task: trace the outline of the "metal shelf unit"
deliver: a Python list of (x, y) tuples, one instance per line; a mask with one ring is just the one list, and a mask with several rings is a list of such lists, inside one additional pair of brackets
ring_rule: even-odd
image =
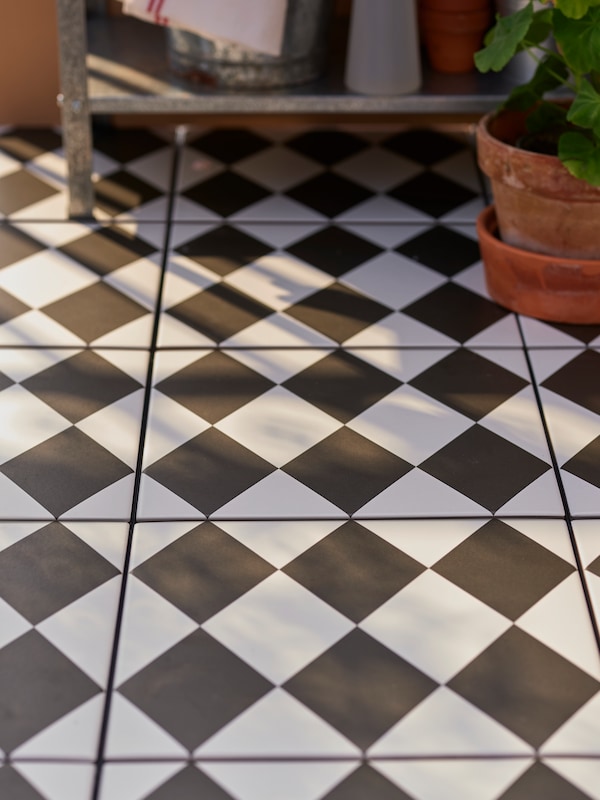
[(85, 0), (57, 0), (61, 77), (61, 102), (63, 135), (69, 174), (69, 214), (73, 217), (91, 216), (93, 204), (93, 191), (91, 179), (92, 139), (91, 119), (96, 114), (262, 114), (480, 114), (492, 109), (510, 90), (512, 83), (503, 75), (482, 76), (475, 72), (463, 75), (447, 75), (426, 71), (421, 90), (416, 94), (393, 96), (365, 96), (346, 91), (343, 82), (343, 54), (335, 58), (327, 75), (317, 82), (300, 87), (283, 90), (254, 92), (224, 92), (187, 86), (169, 73), (166, 57), (165, 31), (160, 27), (129, 17), (86, 16)]

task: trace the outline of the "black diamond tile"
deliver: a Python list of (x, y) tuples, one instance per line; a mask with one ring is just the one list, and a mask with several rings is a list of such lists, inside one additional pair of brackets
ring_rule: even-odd
[(10, 294), (1, 289), (0, 290), (0, 325), (13, 319), (30, 310), (30, 307), (26, 305)]
[(124, 170), (120, 170), (102, 178), (94, 184), (96, 206), (110, 216), (114, 217), (122, 213), (127, 212), (161, 196), (161, 192), (141, 179)]
[(209, 429), (159, 460), (146, 470), (147, 474), (206, 515), (210, 514), (276, 469), (266, 461), (215, 429)]
[(183, 769), (153, 792), (145, 797), (145, 800), (191, 800), (195, 798), (203, 800), (233, 800), (232, 796), (226, 792), (196, 767), (189, 765)]
[(600, 435), (570, 459), (563, 465), (563, 469), (591, 484), (600, 488)]
[(574, 567), (501, 520), (495, 519), (490, 521), (434, 565), (435, 571), (504, 615), (514, 621), (574, 571)]
[(18, 229), (6, 224), (0, 224), (0, 269), (10, 265), (45, 249), (45, 246)]
[(56, 150), (62, 146), (62, 137), (53, 130), (40, 128), (20, 128), (14, 128), (0, 136), (0, 151), (6, 152), (10, 156), (23, 162), (31, 160), (49, 151)]
[(421, 564), (354, 521), (346, 523), (286, 566), (283, 571), (342, 613), (357, 623), (363, 619), (404, 587), (425, 569)]
[(589, 795), (583, 793), (578, 789), (544, 764), (536, 761), (498, 800), (532, 800), (537, 797), (546, 800), (590, 800)]
[(324, 797), (323, 800), (365, 800), (369, 798), (373, 800), (413, 800), (409, 796), (368, 765), (363, 764), (347, 778)]
[(107, 284), (100, 281), (84, 289), (52, 303), (41, 309), (44, 313), (88, 343), (149, 313), (144, 307)]
[(190, 635), (123, 684), (118, 691), (140, 708), (187, 748), (193, 750), (273, 688), (270, 683), (206, 633), (199, 629)]
[(335, 283), (310, 296), (286, 310), (286, 314), (325, 335), (337, 342), (341, 343), (390, 314), (391, 309), (339, 283)]
[(598, 691), (600, 684), (549, 648), (514, 626), (504, 634), (448, 683), (449, 687), (532, 745), (538, 747)]
[(230, 164), (258, 153), (272, 145), (269, 140), (252, 131), (241, 129), (232, 128), (214, 130), (190, 141), (189, 146), (195, 149), (199, 150), (224, 163)]
[(25, 170), (21, 169), (0, 178), (0, 213), (9, 215), (57, 194), (57, 190)]
[(397, 252), (429, 267), (449, 277), (453, 276), (467, 267), (480, 260), (480, 253), (478, 243), (473, 239), (447, 227), (437, 225), (411, 239), (396, 248)]
[(549, 465), (526, 451), (484, 428), (474, 425), (420, 465), (422, 470), (455, 489), (491, 511), (496, 511), (518, 493), (550, 469)]
[(276, 384), (222, 352), (218, 351), (209, 354), (160, 382), (156, 385), (156, 389), (213, 424), (270, 389)]
[(263, 187), (235, 173), (229, 172), (224, 172), (206, 180), (184, 191), (183, 196), (207, 208), (223, 217), (227, 217), (269, 196), (269, 191)]
[(587, 568), (587, 570), (600, 577), (600, 556), (594, 560)]
[(311, 208), (328, 217), (335, 217), (372, 196), (372, 192), (352, 181), (332, 173), (325, 172), (298, 185), (286, 192), (290, 198)]
[(6, 752), (13, 750), (52, 723), (99, 693), (99, 687), (38, 633), (32, 630), (0, 650), (0, 746)]
[(103, 228), (62, 246), (59, 250), (101, 276), (105, 275), (136, 260), (146, 257), (155, 252), (155, 248), (133, 235), (128, 234), (124, 231), (110, 228)]
[(286, 381), (283, 386), (305, 400), (345, 423), (368, 408), (398, 387), (401, 382), (345, 351), (336, 351)]
[(146, 129), (126, 128), (114, 128), (107, 126), (94, 126), (94, 148), (120, 163), (126, 163), (132, 160), (140, 158), (167, 146), (167, 142)]
[(377, 495), (412, 469), (412, 465), (349, 429), (343, 427), (287, 464), (282, 469), (287, 473), (327, 499), (347, 513), (352, 514)]
[(600, 325), (573, 325), (550, 322), (545, 322), (545, 324), (574, 338), (584, 343), (588, 344), (600, 336)]
[(322, 270), (335, 277), (339, 276), (381, 253), (382, 249), (360, 237), (341, 228), (333, 226), (329, 226), (287, 248), (288, 252), (294, 256)]
[(23, 489), (56, 517), (132, 472), (130, 468), (79, 430), (73, 427), (51, 438), (2, 465), (0, 471)]
[(14, 381), (13, 381), (9, 378), (4, 373), (0, 372), (0, 391), (2, 391), (12, 385), (14, 385)]
[(403, 309), (403, 313), (431, 327), (460, 342), (466, 341), (505, 317), (509, 312), (487, 299), (453, 283), (447, 283)]
[(412, 206), (436, 218), (443, 216), (458, 207), (477, 197), (476, 193), (440, 175), (430, 172), (424, 172), (388, 191), (388, 195), (404, 203)]
[(68, 419), (71, 423), (75, 423), (142, 387), (138, 382), (94, 352), (86, 351), (80, 353), (38, 373), (22, 382), (25, 388)]
[(177, 252), (206, 267), (219, 275), (223, 276), (262, 257), (271, 251), (270, 247), (236, 228), (227, 225), (223, 225), (178, 247)]
[(542, 386), (569, 400), (578, 404), (597, 414), (600, 414), (600, 393), (598, 389), (598, 382), (596, 377), (600, 372), (600, 353), (593, 350), (584, 350), (559, 370), (542, 382)]
[(219, 343), (246, 328), (274, 313), (272, 309), (232, 287), (222, 284), (216, 284), (167, 310), (168, 314), (206, 336), (214, 342)]
[(259, 583), (274, 571), (273, 567), (212, 523), (203, 523), (169, 545), (134, 570), (135, 575), (197, 622), (201, 624)]
[(382, 142), (382, 146), (398, 154), (414, 160), (426, 166), (432, 165), (441, 160), (449, 157), (464, 149), (465, 145), (455, 139), (431, 129), (413, 129), (398, 133)]
[(118, 574), (118, 570), (78, 537), (56, 521), (42, 528), (0, 552), (0, 596), (30, 622), (35, 625)]
[(368, 142), (348, 132), (331, 130), (313, 130), (301, 134), (287, 141), (286, 146), (325, 165), (331, 165), (356, 154), (368, 147)]
[(285, 684), (284, 688), (361, 748), (366, 749), (437, 687), (436, 683), (402, 659), (357, 628)]
[(411, 385), (439, 401), (474, 420), (479, 420), (522, 389), (528, 385), (526, 381), (510, 371), (472, 351), (464, 349), (458, 349), (410, 381)]
[(4, 798), (10, 798), (10, 800), (45, 800), (12, 766), (6, 765), (0, 768), (0, 796)]

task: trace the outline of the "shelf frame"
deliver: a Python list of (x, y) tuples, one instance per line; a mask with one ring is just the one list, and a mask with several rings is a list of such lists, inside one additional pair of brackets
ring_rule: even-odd
[(503, 74), (482, 76), (475, 72), (462, 75), (444, 75), (425, 70), (422, 88), (415, 94), (392, 96), (365, 96), (346, 91), (343, 81), (344, 50), (334, 58), (328, 74), (320, 80), (304, 86), (281, 90), (230, 92), (191, 87), (170, 74), (166, 56), (165, 29), (127, 16), (86, 15), (86, 0), (57, 0), (61, 86), (60, 100), (63, 135), (68, 171), (69, 217), (92, 217), (94, 198), (92, 182), (92, 119), (94, 115), (128, 114), (230, 114), (407, 115), (420, 114), (445, 115), (454, 114), (481, 115), (495, 107), (510, 91), (512, 84)]

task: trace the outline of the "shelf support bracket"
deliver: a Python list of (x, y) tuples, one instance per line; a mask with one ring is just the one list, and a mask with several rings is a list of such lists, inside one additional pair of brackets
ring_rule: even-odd
[(87, 41), (85, 6), (84, 0), (57, 0), (60, 75), (61, 93), (57, 99), (61, 110), (63, 142), (68, 169), (69, 204), (68, 213), (71, 218), (80, 218), (91, 217), (94, 203), (94, 195), (92, 183), (92, 142), (91, 121), (87, 91), (87, 70), (86, 63)]

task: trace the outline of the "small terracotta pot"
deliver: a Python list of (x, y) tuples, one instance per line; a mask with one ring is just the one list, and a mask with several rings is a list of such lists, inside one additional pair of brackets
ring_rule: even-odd
[(502, 241), (517, 247), (565, 258), (600, 259), (600, 189), (572, 176), (557, 157), (525, 151), (515, 146), (518, 136), (525, 131), (526, 114), (508, 111), (486, 115), (479, 123), (477, 129), (478, 162), (483, 172), (490, 178)]
[(564, 258), (537, 253), (514, 247), (500, 240), (495, 206), (488, 206), (478, 217), (477, 230), (489, 295), (498, 303), (513, 311), (539, 319), (571, 324), (600, 324), (600, 259), (589, 260)]
[(481, 48), (484, 36), (490, 25), (491, 18), (489, 5), (485, 3), (484, 7), (466, 11), (450, 10), (440, 10), (423, 3), (420, 8), (420, 30), (430, 63), (434, 70), (446, 73), (464, 73), (474, 69), (474, 54)]

